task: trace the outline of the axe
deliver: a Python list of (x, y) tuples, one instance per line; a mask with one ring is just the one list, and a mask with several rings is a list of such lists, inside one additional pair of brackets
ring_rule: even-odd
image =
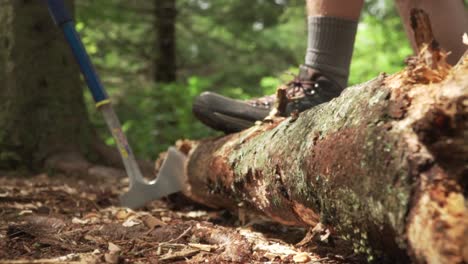
[(130, 184), (129, 191), (120, 196), (120, 200), (122, 205), (127, 207), (134, 208), (142, 207), (145, 203), (182, 190), (185, 174), (185, 170), (186, 156), (175, 148), (171, 147), (168, 151), (167, 156), (163, 163), (155, 180), (148, 182), (144, 179), (138, 166), (134, 155), (111, 104), (110, 100), (94, 68), (82, 42), (75, 28), (75, 25), (70, 14), (64, 4), (63, 0), (47, 0), (48, 8), (51, 15), (56, 25), (60, 27), (64, 34), (66, 40), (69, 45), (83, 75), (90, 91), (96, 104), (97, 109), (102, 113), (108, 127), (114, 138), (128, 176)]

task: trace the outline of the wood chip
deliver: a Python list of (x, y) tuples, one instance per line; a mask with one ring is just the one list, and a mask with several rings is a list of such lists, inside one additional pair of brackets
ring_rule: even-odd
[(277, 257), (281, 257), (279, 255), (274, 253), (268, 252), (266, 253), (262, 256), (270, 260), (271, 261), (275, 260)]
[(315, 241), (318, 239), (321, 241), (325, 241), (329, 237), (331, 233), (329, 229), (328, 230), (324, 224), (319, 223), (314, 227), (309, 229), (306, 235), (301, 241), (296, 244), (296, 246), (303, 246), (311, 243)]
[(21, 216), (22, 215), (28, 214), (32, 214), (34, 212), (31, 210), (23, 210), (17, 214)]
[(75, 217), (72, 219), (72, 223), (75, 224), (81, 224), (83, 225), (88, 223), (90, 221), (86, 219), (87, 220), (83, 220)]
[(128, 218), (129, 216), (133, 214), (134, 213), (130, 210), (126, 209), (122, 209), (118, 210), (115, 214), (115, 217), (119, 220), (124, 220)]
[(104, 253), (104, 258), (106, 263), (108, 263), (115, 264), (119, 262), (119, 254), (113, 253), (106, 253), (105, 255)]
[(138, 219), (131, 217), (132, 218), (128, 218), (122, 225), (125, 227), (130, 227), (141, 224), (141, 221)]
[(88, 234), (84, 236), (85, 241), (86, 240), (91, 241), (98, 244), (100, 243), (104, 243), (103, 239), (98, 237), (92, 236)]
[(121, 251), (120, 247), (111, 242), (109, 242), (108, 246), (108, 250), (111, 252), (119, 252)]
[(170, 222), (172, 219), (173, 218), (167, 217), (161, 217), (161, 220), (164, 222)]
[(190, 247), (198, 249), (202, 251), (209, 252), (216, 250), (219, 247), (216, 245), (201, 244), (195, 243), (188, 243), (188, 244)]
[(95, 212), (90, 212), (92, 213), (88, 213), (83, 216), (84, 219), (97, 218), (101, 217), (100, 216), (99, 214)]
[(106, 262), (107, 263), (115, 264), (119, 262), (120, 253), (121, 249), (118, 246), (111, 242), (109, 242), (108, 248), (109, 252), (103, 255)]
[(308, 253), (302, 252), (300, 253), (299, 253), (294, 256), (293, 257), (293, 261), (296, 263), (305, 263), (310, 261), (311, 259), (311, 258)]
[(199, 218), (207, 215), (207, 212), (205, 211), (191, 211), (185, 214), (185, 216), (189, 218)]
[(163, 226), (167, 225), (166, 223), (159, 219), (151, 215), (147, 215), (142, 218), (144, 225), (150, 229), (152, 229), (158, 226)]

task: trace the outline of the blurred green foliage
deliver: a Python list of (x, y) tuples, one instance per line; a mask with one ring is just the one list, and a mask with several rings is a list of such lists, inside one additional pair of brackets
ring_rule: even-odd
[[(241, 99), (273, 93), (278, 85), (290, 79), (292, 73), (297, 73), (297, 67), (303, 60), (306, 43), (305, 9), (303, 0), (255, 0), (249, 1), (227, 0), (177, 0), (177, 15), (176, 30), (178, 82), (162, 85), (153, 81), (154, 61), (157, 57), (155, 49), (157, 42), (154, 24), (154, 10), (157, 6), (157, 1), (137, 1), (115, 0), (101, 1), (77, 0), (77, 26), (106, 87), (112, 98), (125, 130), (137, 155), (152, 159), (180, 138), (196, 139), (220, 134), (205, 127), (192, 116), (191, 103), (198, 94), (208, 90)], [(404, 58), (412, 53), (399, 18), (390, 0), (367, 1), (359, 26), (351, 69), (350, 84), (360, 83), (377, 76), (379, 72), (395, 72), (403, 67)], [(88, 108), (92, 121), (107, 144), (113, 144), (102, 119), (95, 109), (90, 95), (86, 94)]]

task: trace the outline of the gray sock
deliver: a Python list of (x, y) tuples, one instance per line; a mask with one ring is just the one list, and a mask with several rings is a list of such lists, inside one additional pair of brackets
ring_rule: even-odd
[(353, 51), (358, 22), (341, 18), (320, 16), (308, 16), (308, 45), (305, 60), (306, 65), (318, 70), (325, 76), (337, 82), (344, 89), (347, 85), (350, 64)]

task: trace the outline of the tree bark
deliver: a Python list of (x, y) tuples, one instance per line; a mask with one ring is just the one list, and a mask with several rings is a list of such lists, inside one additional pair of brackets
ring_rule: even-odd
[(176, 51), (175, 26), (177, 13), (175, 0), (155, 0), (155, 28), (157, 32), (156, 45), (158, 53), (155, 62), (155, 81), (158, 82), (168, 83), (176, 81)]
[[(35, 170), (42, 167), (46, 159), (54, 154), (65, 152), (75, 152), (87, 154), (93, 135), (84, 102), (82, 84), (79, 75), (79, 71), (61, 32), (53, 23), (46, 6), (42, 1), (25, 1), (7, 0), (1, 2), (0, 15), (0, 94), (1, 98), (0, 109), (0, 169), (16, 169), (20, 166)], [(73, 1), (67, 1), (67, 6), (73, 9)]]
[(437, 57), (445, 54), (427, 54), (427, 46), (422, 51), (421, 56), (403, 71), (390, 76), (384, 74), (369, 82), (345, 89), (340, 97), (302, 113), (298, 116), (258, 125), (240, 133), (193, 143), (187, 167), (187, 189), (183, 192), (194, 200), (209, 206), (260, 212), (283, 224), (314, 227), (319, 222), (330, 227), (338, 237), (349, 242), (356, 252), (370, 260), (405, 262), (408, 256), (419, 263), (461, 263), (468, 261), (468, 211), (466, 203), (468, 192), (467, 170), (468, 144), (468, 59), (449, 71), (450, 67)]

